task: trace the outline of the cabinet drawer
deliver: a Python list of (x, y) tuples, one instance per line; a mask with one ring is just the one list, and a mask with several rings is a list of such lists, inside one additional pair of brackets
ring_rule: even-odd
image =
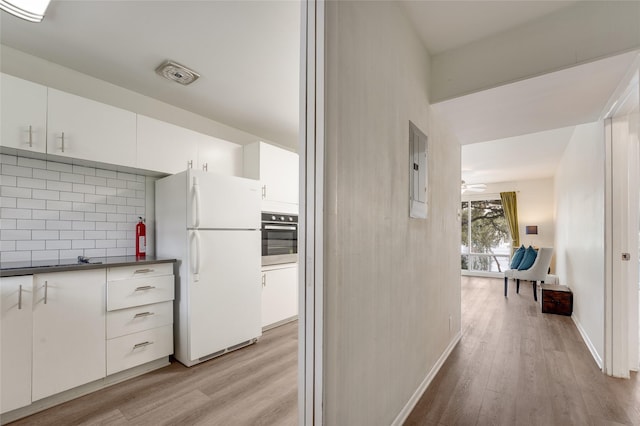
[(156, 328), (120, 337), (107, 340), (107, 376), (123, 370), (155, 360), (173, 353), (173, 329), (171, 325)]
[(113, 311), (107, 313), (107, 339), (110, 339), (162, 326), (173, 324), (173, 301), (165, 302)]
[(137, 278), (141, 278), (165, 275), (173, 274), (173, 263), (161, 263), (159, 264), (147, 264), (130, 266), (112, 267), (107, 269), (107, 280), (110, 281), (123, 280)]
[(173, 300), (174, 298), (174, 275), (164, 275), (155, 277), (128, 279), (129, 280), (109, 281), (107, 284), (107, 311), (133, 307), (143, 305)]

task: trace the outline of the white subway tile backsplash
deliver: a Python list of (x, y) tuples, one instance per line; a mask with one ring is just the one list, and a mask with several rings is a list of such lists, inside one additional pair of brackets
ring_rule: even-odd
[(47, 170), (51, 170), (61, 172), (68, 173), (72, 173), (73, 169), (72, 165), (71, 164), (52, 162), (47, 162)]
[(17, 208), (26, 209), (34, 209), (41, 210), (46, 208), (46, 201), (44, 200), (28, 199), (17, 199)]
[(116, 179), (117, 177), (117, 172), (108, 170), (98, 169), (96, 171), (96, 176), (101, 177)]
[(16, 229), (22, 229), (41, 230), (45, 229), (45, 220), (23, 220), (17, 219)]
[(84, 231), (70, 231), (66, 230), (64, 231), (60, 231), (60, 239), (63, 240), (80, 240), (84, 238)]
[(0, 165), (2, 164), (17, 165), (17, 157), (15, 156), (3, 154), (0, 154)]
[(43, 160), (27, 158), (25, 157), (18, 157), (17, 160), (17, 165), (34, 169), (46, 169), (46, 166), (47, 162)]
[(17, 182), (17, 176), (0, 175), (0, 185), (5, 186), (16, 186)]
[(73, 190), (73, 184), (69, 182), (62, 182), (55, 180), (48, 180), (47, 183), (47, 188), (45, 188), (49, 190), (60, 191), (72, 192)]
[(42, 179), (52, 181), (59, 181), (60, 177), (60, 172), (56, 171), (48, 170), (34, 169), (33, 172), (33, 178), (40, 179)]
[(23, 240), (31, 240), (31, 230), (22, 230), (6, 229), (2, 229), (0, 232), (0, 240), (16, 240), (14, 241)]
[(86, 166), (73, 165), (73, 173), (75, 174), (91, 176), (96, 176), (96, 170), (95, 168), (85, 167)]
[(72, 244), (70, 240), (47, 240), (46, 243), (46, 249), (49, 250), (67, 250), (72, 248)]
[(72, 203), (68, 201), (56, 201), (48, 200), (47, 203), (47, 209), (52, 210), (62, 211), (63, 210), (72, 210)]
[(4, 197), (27, 198), (32, 198), (32, 189), (28, 188), (23, 188), (11, 186), (2, 186), (0, 189), (0, 195)]
[(31, 260), (31, 251), (18, 251), (8, 252), (2, 251), (0, 254), (0, 259), (3, 262), (25, 262)]
[(36, 199), (53, 200), (59, 200), (60, 198), (60, 194), (58, 191), (46, 190), (34, 189), (32, 194), (32, 198)]
[(147, 187), (145, 176), (49, 161), (0, 154), (0, 242), (2, 261), (53, 259), (73, 259), (81, 255), (96, 257), (135, 254), (135, 227), (138, 216), (145, 216), (145, 204)]
[(32, 177), (32, 168), (28, 167), (16, 166), (7, 164), (0, 165), (1, 174), (4, 175), (24, 177)]
[(80, 211), (61, 211), (60, 214), (60, 218), (61, 220), (65, 220), (80, 221), (85, 220), (85, 213)]
[(59, 238), (59, 231), (53, 230), (54, 231), (48, 230), (50, 231), (44, 230), (34, 230), (32, 233), (32, 239), (35, 240), (58, 240)]
[(65, 182), (78, 183), (83, 184), (85, 176), (83, 175), (79, 175), (71, 173), (61, 173), (60, 176), (60, 180)]
[(46, 222), (46, 229), (49, 230), (71, 230), (72, 228), (72, 222), (70, 221), (61, 221), (49, 220), (47, 221)]
[(59, 254), (58, 250), (45, 250), (43, 251), (33, 251), (32, 254), (32, 261), (57, 260), (59, 259)]
[(31, 219), (32, 215), (32, 210), (28, 209), (8, 208), (0, 208), (0, 217), (11, 219)]
[(80, 202), (84, 202), (84, 198), (86, 194), (69, 192), (60, 192), (60, 200), (63, 201)]
[(33, 210), (33, 219), (46, 220), (59, 220), (60, 218), (60, 212), (56, 210)]
[(17, 199), (13, 197), (1, 197), (0, 195), (0, 208), (4, 207), (5, 208), (17, 208)]
[[(17, 221), (16, 219), (6, 219), (2, 218), (1, 220), (0, 218), (0, 230), (4, 229), (5, 230), (16, 229)], [(115, 223), (114, 225), (114, 230), (115, 228)]]
[(45, 241), (36, 241), (32, 240), (30, 241), (16, 241), (16, 250), (20, 251), (27, 250), (44, 250), (45, 248)]

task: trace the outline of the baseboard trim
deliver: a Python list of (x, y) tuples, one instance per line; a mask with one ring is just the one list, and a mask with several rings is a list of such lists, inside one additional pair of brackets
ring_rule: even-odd
[(402, 426), (424, 393), (454, 349), (461, 339), (462, 333), (458, 332), (449, 344), (434, 366), (421, 383), (412, 396), (391, 424), (393, 426)]
[(603, 371), (603, 362), (595, 347), (591, 341), (588, 335), (582, 326), (578, 318), (577, 318), (574, 313), (571, 317), (582, 338), (586, 345), (599, 368)]

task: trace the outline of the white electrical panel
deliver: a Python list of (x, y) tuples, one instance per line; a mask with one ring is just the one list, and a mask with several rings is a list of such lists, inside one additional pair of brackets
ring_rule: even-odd
[(428, 180), (427, 145), (427, 136), (410, 121), (409, 124), (409, 164), (410, 170), (409, 207), (409, 213), (410, 217), (422, 219), (426, 219), (428, 206)]

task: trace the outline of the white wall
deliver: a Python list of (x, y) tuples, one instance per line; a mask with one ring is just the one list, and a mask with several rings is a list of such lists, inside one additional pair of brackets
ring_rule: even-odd
[[(260, 137), (209, 119), (152, 98), (87, 75), (65, 67), (28, 54), (4, 45), (0, 45), (0, 71), (8, 74), (91, 99), (164, 121), (205, 134), (242, 145), (265, 139)], [(152, 72), (150, 78), (154, 77)]]
[[(460, 265), (459, 254), (460, 222), (456, 219), (459, 206), (460, 156), (459, 144), (429, 105), (428, 91), (429, 57), (399, 6), (393, 1), (373, 2), (326, 2), (326, 116), (324, 271), (324, 422), (329, 425), (389, 425), (394, 421), (460, 331)], [(428, 135), (429, 212), (427, 220), (410, 219), (408, 203), (409, 179), (409, 119)]]
[[(526, 246), (531, 245), (539, 247), (553, 247), (555, 238), (554, 211), (554, 178), (539, 179), (494, 183), (487, 184), (485, 192), (475, 195), (471, 194), (462, 196), (462, 200), (473, 199), (481, 199), (489, 195), (496, 195), (499, 199), (499, 193), (513, 191), (517, 192), (517, 201), (520, 242)], [(525, 229), (526, 225), (538, 225), (538, 235), (525, 235)]]
[(570, 286), (574, 293), (574, 318), (596, 360), (601, 364), (604, 353), (604, 304), (605, 286), (604, 282), (605, 260), (605, 207), (604, 203), (605, 151), (603, 122), (577, 126), (561, 160), (555, 177), (556, 235), (555, 251), (556, 255), (556, 271), (561, 284)]
[(640, 48), (640, 1), (581, 1), (572, 6), (517, 28), (497, 34), (459, 48), (444, 52), (433, 57), (432, 77), (433, 101), (440, 101), (577, 65)]

